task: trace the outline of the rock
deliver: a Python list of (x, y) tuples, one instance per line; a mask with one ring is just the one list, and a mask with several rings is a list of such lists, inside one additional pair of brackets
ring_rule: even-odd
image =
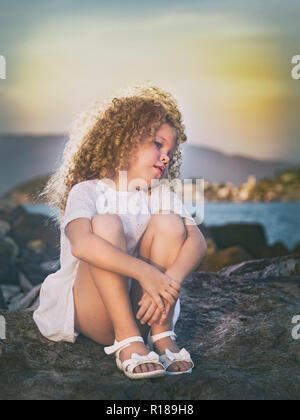
[(59, 246), (59, 233), (57, 227), (56, 229), (51, 218), (41, 214), (31, 214), (26, 212), (25, 214), (21, 215), (18, 219), (13, 222), (12, 229), (13, 231), (12, 236), (18, 245), (22, 248), (27, 245), (27, 243), (33, 240), (41, 240), (45, 245), (50, 247), (55, 248)]
[(219, 271), (219, 274), (223, 276), (241, 275), (245, 278), (251, 278), (264, 279), (273, 276), (281, 277), (288, 276), (300, 276), (300, 254), (298, 255), (290, 255), (282, 257), (273, 258), (269, 259), (264, 259), (248, 261), (228, 267), (226, 267)]
[(40, 297), (38, 293), (35, 298), (33, 300), (28, 308), (24, 309), (24, 311), (27, 311), (32, 312), (36, 310), (40, 305)]
[[(49, 274), (49, 266), (54, 265), (54, 260), (50, 259), (45, 253), (37, 253), (31, 249), (26, 246), (22, 251), (18, 264), (18, 268), (25, 276), (28, 280), (33, 286), (39, 284), (44, 281), (45, 277)], [(45, 264), (45, 267), (42, 265)]]
[(278, 241), (272, 245), (265, 248), (262, 252), (262, 258), (270, 258), (288, 255), (290, 252), (289, 250), (282, 242)]
[(16, 260), (16, 254), (17, 250), (14, 241), (10, 238), (6, 237), (0, 233), (0, 284), (8, 282), (12, 284), (17, 284), (18, 279), (17, 278), (18, 271), (15, 264)]
[[(207, 251), (207, 255), (214, 255), (217, 251), (216, 245), (214, 241), (210, 238), (206, 238)], [(210, 271), (212, 270), (207, 270)]]
[(17, 311), (26, 309), (32, 306), (38, 297), (41, 286), (41, 284), (36, 286), (25, 295), (21, 295), (20, 298), (13, 300), (9, 306), (9, 310), (12, 311)]
[(10, 261), (11, 263), (15, 263), (17, 258), (19, 255), (19, 248), (15, 242), (11, 237), (7, 236), (4, 237), (5, 242), (11, 246), (11, 254)]
[(22, 272), (19, 272), (19, 284), (23, 292), (26, 293), (30, 292), (32, 290), (33, 286), (32, 284)]
[(27, 242), (27, 247), (32, 250), (36, 252), (38, 254), (42, 253), (45, 249), (45, 244), (39, 239), (35, 239), (37, 240), (32, 240)]
[(0, 220), (0, 233), (3, 235), (5, 235), (10, 231), (11, 227), (9, 223), (3, 220)]
[(40, 266), (43, 271), (49, 273), (49, 274), (57, 271), (60, 267), (60, 260), (52, 260), (54, 261), (49, 261), (41, 263)]
[(300, 243), (296, 244), (293, 250), (293, 254), (300, 254)]
[(246, 224), (232, 223), (222, 226), (211, 226), (206, 228), (210, 237), (214, 240), (219, 251), (220, 250), (235, 246), (241, 246), (250, 255), (254, 258), (261, 258), (262, 251), (267, 247), (267, 242), (265, 232), (263, 226), (259, 224)]
[(11, 199), (6, 199), (0, 198), (0, 219), (9, 222), (11, 226), (16, 220), (17, 220), (28, 213), (23, 206), (20, 205), (17, 200)]
[(1, 286), (0, 287), (0, 309), (7, 309), (7, 304), (6, 306), (5, 298), (4, 298)]
[(300, 351), (299, 341), (292, 339), (292, 319), (295, 314), (300, 314), (300, 276), (271, 276), (263, 278), (250, 277), (250, 270), (245, 270), (248, 275), (224, 275), (206, 272), (193, 273), (185, 279), (181, 293), (181, 316), (176, 326), (178, 345), (188, 348), (196, 365), (192, 374), (149, 380), (132, 381), (116, 368), (114, 356), (105, 355), (103, 347), (82, 336), (73, 344), (63, 342), (54, 343), (41, 336), (32, 318), (32, 312), (0, 312), (6, 319), (6, 340), (0, 340), (0, 399), (38, 400), (42, 399), (99, 400), (141, 400), (146, 399), (173, 400), (177, 399), (196, 400), (299, 400), (300, 379), (299, 372)]
[(22, 289), (18, 286), (10, 285), (6, 284), (2, 284), (0, 287), (2, 290), (4, 299), (7, 304), (9, 304), (13, 298), (19, 294), (20, 294), (21, 290)]
[(224, 267), (229, 266), (242, 262), (246, 260), (252, 260), (251, 256), (240, 246), (231, 247), (214, 253), (207, 253), (207, 254), (196, 271), (202, 271), (217, 272)]
[(34, 202), (35, 203), (44, 203), (44, 200), (39, 197), (38, 193), (42, 191), (51, 174), (39, 176), (21, 183), (15, 186), (11, 189), (5, 193), (4, 198), (9, 199), (26, 204)]

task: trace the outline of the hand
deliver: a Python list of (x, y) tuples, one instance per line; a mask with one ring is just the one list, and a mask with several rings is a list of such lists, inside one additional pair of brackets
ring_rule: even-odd
[[(161, 314), (161, 313), (156, 305), (156, 309), (153, 313), (153, 306), (154, 302), (149, 304), (149, 295), (144, 292), (144, 295), (146, 295), (145, 302), (144, 304), (143, 297), (140, 302), (142, 306), (137, 314), (141, 317), (144, 313), (143, 319), (142, 317), (143, 322), (148, 322), (149, 326), (155, 323), (163, 324), (167, 318), (169, 314), (170, 309), (176, 304), (177, 300), (171, 306), (169, 302), (165, 302), (165, 309), (166, 307), (165, 313)], [(179, 273), (172, 272), (171, 268), (165, 271), (165, 275), (172, 278), (173, 280), (177, 282), (180, 288), (183, 280), (178, 274)], [(152, 313), (152, 316), (148, 316)]]
[[(137, 319), (140, 319), (141, 324), (147, 323), (151, 325), (154, 323), (163, 323), (166, 319), (172, 306), (175, 306), (177, 299), (175, 301), (171, 306), (169, 302), (164, 302), (166, 311), (162, 315), (154, 301), (148, 293), (144, 289), (143, 295), (139, 303), (140, 307), (136, 315)], [(180, 286), (183, 280), (177, 276), (175, 280), (176, 274), (171, 273), (171, 270), (166, 270), (165, 275), (167, 275), (175, 281), (177, 281), (179, 286)]]
[[(147, 264), (146, 269), (137, 279), (141, 285), (144, 291), (147, 292), (154, 301), (160, 312), (166, 314), (166, 304), (175, 305), (176, 302), (179, 296), (180, 287), (181, 287), (179, 283), (171, 278), (166, 273), (162, 273), (159, 269), (154, 266)], [(148, 305), (147, 309), (149, 309), (149, 300)]]
[(157, 306), (155, 302), (148, 293), (144, 291), (141, 299), (139, 303), (138, 304), (140, 307), (136, 315), (136, 319), (140, 319), (140, 323), (143, 324), (147, 323), (153, 316), (156, 312), (157, 314), (157, 319), (160, 319), (161, 315), (161, 313)]
[[(170, 305), (170, 303), (165, 301), (165, 313), (162, 314), (152, 298), (146, 291), (143, 295), (139, 303), (140, 307), (136, 315), (137, 319), (140, 319), (141, 324), (149, 323), (147, 324), (151, 325), (154, 323), (158, 323), (162, 324), (167, 319), (170, 310), (173, 305)], [(177, 299), (174, 303), (176, 304)]]

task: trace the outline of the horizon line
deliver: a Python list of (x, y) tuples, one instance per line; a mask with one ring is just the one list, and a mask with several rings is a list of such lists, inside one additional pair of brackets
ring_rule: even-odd
[[(220, 149), (213, 148), (206, 145), (198, 145), (186, 142), (188, 143), (183, 143), (183, 147), (185, 144), (188, 146), (200, 148), (223, 154), (224, 156), (228, 156), (234, 158), (244, 158), (261, 162), (267, 162), (280, 163), (299, 166), (300, 162), (299, 161), (285, 160), (280, 160), (280, 158), (275, 159), (265, 158), (261, 159), (261, 158), (249, 155), (241, 154), (237, 152), (230, 154)], [(42, 137), (64, 137), (69, 135), (68, 131), (64, 132), (47, 132), (43, 133), (43, 132), (38, 133), (30, 132), (0, 132), (0, 137), (35, 137), (33, 138)]]

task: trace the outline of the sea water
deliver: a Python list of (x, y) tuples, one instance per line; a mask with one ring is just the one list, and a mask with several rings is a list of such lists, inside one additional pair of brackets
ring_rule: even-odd
[[(300, 242), (300, 202), (294, 202), (276, 203), (278, 202), (266, 203), (262, 202), (256, 203), (211, 203), (204, 204), (204, 218), (203, 223), (206, 227), (225, 225), (229, 223), (256, 223), (260, 224), (264, 227), (268, 245), (271, 245), (278, 241), (280, 241), (286, 245), (289, 250), (293, 250), (294, 246)], [(30, 213), (40, 213), (49, 216), (51, 211), (48, 206), (40, 204), (29, 204), (24, 206)], [(193, 215), (196, 211), (195, 205), (185, 204), (186, 209)]]

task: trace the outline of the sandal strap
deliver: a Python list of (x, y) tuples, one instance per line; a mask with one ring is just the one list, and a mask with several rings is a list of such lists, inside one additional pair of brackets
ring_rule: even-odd
[(160, 359), (166, 369), (173, 363), (177, 361), (183, 361), (192, 363), (192, 369), (194, 366), (194, 364), (192, 360), (189, 352), (184, 348), (182, 348), (179, 353), (174, 353), (168, 349), (167, 348), (164, 354), (160, 356)]
[(123, 349), (127, 347), (133, 342), (144, 342), (143, 338), (140, 336), (132, 336), (134, 337), (130, 337), (119, 342), (116, 340), (115, 340), (113, 345), (111, 346), (104, 347), (104, 350), (107, 355), (112, 354), (118, 351), (120, 351), (118, 353)]
[(123, 369), (126, 370), (129, 365), (128, 372), (132, 373), (135, 368), (140, 365), (146, 363), (152, 363), (161, 365), (163, 368), (163, 366), (159, 359), (159, 355), (153, 351), (152, 351), (146, 355), (143, 356), (136, 353), (131, 354), (131, 359), (125, 360), (122, 364)]
[(151, 340), (153, 344), (154, 343), (159, 340), (163, 338), (171, 336), (173, 338), (177, 337), (177, 336), (174, 331), (167, 331), (165, 332), (164, 332), (151, 336)]

